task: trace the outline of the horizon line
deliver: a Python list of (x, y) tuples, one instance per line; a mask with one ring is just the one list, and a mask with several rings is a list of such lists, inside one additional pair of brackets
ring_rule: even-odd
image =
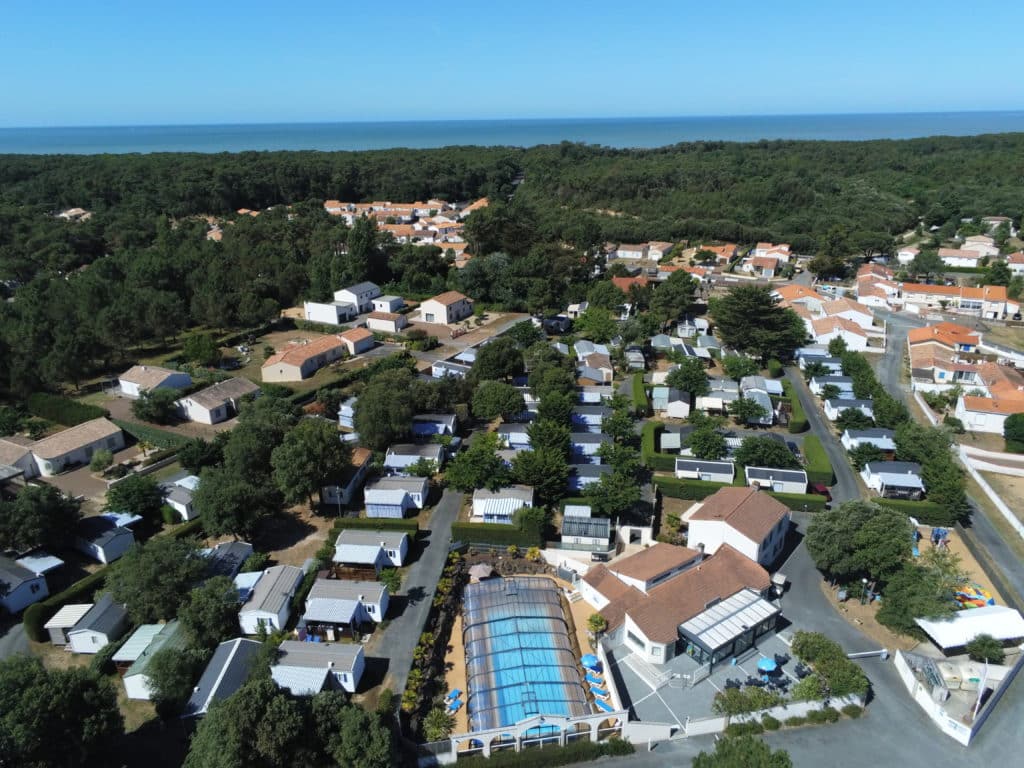
[(431, 123), (495, 123), (583, 122), (642, 121), (699, 120), (717, 120), (763, 118), (879, 117), (888, 116), (995, 115), (1024, 115), (1024, 109), (987, 110), (945, 110), (899, 111), (776, 113), (752, 113), (721, 115), (663, 115), (516, 117), (456, 118), (319, 120), (279, 121), (154, 123), (30, 125), (0, 125), (1, 131), (28, 130), (53, 130), (151, 128), (288, 126), (309, 125), (397, 125)]

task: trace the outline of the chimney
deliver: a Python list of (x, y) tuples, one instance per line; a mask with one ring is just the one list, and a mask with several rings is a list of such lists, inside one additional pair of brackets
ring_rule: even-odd
[(698, 551), (697, 564), (703, 561), (705, 554), (705, 546), (703, 543), (699, 543), (696, 545), (697, 553)]
[(357, 599), (361, 602), (365, 602), (365, 596), (363, 595), (359, 595)]
[(329, 668), (333, 668), (335, 663), (333, 662), (335, 661), (331, 660), (327, 662), (328, 669)]

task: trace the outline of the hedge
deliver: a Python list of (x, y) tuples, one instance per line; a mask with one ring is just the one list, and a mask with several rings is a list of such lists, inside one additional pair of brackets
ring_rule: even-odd
[(457, 523), (452, 524), (452, 540), (472, 544), (488, 544), (502, 546), (509, 546), (513, 545), (526, 548), (543, 545), (543, 537), (528, 531), (522, 531), (513, 525), (509, 525), (490, 523)]
[(646, 466), (654, 471), (674, 471), (676, 455), (656, 452), (656, 444), (658, 430), (664, 426), (660, 422), (652, 421), (647, 421), (642, 428), (641, 439), (641, 457)]
[(632, 397), (634, 409), (638, 415), (647, 416), (650, 412), (650, 404), (644, 382), (644, 372), (637, 372), (632, 378)]
[(202, 535), (202, 518), (197, 518), (183, 524), (168, 535), (174, 538), (183, 538), (195, 535), (197, 536)]
[(791, 412), (788, 427), (788, 431), (793, 434), (801, 433), (807, 430), (809, 425), (805, 411), (797, 395), (789, 381), (783, 382), (783, 388), (791, 403)]
[(630, 742), (614, 737), (606, 741), (594, 742), (584, 739), (572, 742), (563, 747), (546, 746), (542, 749), (525, 749), (519, 752), (509, 749), (492, 752), (490, 758), (477, 755), (459, 758), (458, 765), (470, 768), (544, 768), (550, 766), (560, 766), (583, 762), (591, 762), (605, 756), (616, 756), (633, 754), (634, 749)]
[(949, 513), (944, 506), (928, 500), (916, 501), (877, 497), (871, 499), (872, 502), (881, 506), (897, 510), (913, 517), (923, 524), (928, 525), (948, 526), (953, 524)]
[(823, 511), (828, 503), (826, 497), (815, 494), (794, 494), (786, 493), (768, 492), (769, 495), (786, 505), (790, 510), (801, 511), (806, 507), (807, 511), (812, 512)]
[(100, 407), (83, 403), (57, 395), (41, 392), (37, 392), (29, 396), (26, 403), (27, 410), (33, 415), (69, 427), (110, 415), (108, 411)]
[(722, 488), (731, 486), (729, 484), (689, 479), (658, 477), (654, 479), (654, 484), (663, 495), (672, 498), (688, 500), (702, 500), (713, 494)]
[(827, 486), (831, 486), (835, 480), (830, 460), (819, 438), (815, 435), (808, 435), (803, 442), (803, 450), (806, 461), (806, 470), (809, 483), (821, 483)]
[(188, 441), (188, 438), (169, 431), (148, 425), (141, 424), (120, 419), (112, 419), (113, 423), (139, 441), (144, 441), (161, 449), (181, 448)]
[(418, 519), (379, 518), (350, 518), (346, 517), (338, 520), (334, 523), (333, 530), (334, 535), (345, 529), (364, 529), (398, 531), (404, 531), (414, 538), (419, 530)]

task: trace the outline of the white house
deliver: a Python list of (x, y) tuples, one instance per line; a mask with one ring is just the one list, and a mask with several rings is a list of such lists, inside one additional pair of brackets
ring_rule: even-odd
[(855, 322), (838, 316), (830, 316), (811, 320), (811, 331), (817, 344), (827, 345), (834, 339), (839, 338), (844, 341), (848, 350), (863, 352), (868, 348), (868, 338), (863, 328)]
[(236, 638), (219, 644), (203, 673), (184, 709), (183, 718), (204, 716), (211, 705), (230, 696), (243, 686), (248, 679), (252, 666), (264, 645), (258, 641), (241, 638)]
[(302, 568), (286, 565), (277, 565), (264, 570), (239, 611), (239, 620), (242, 632), (248, 635), (259, 634), (261, 624), (267, 631), (284, 629), (290, 615), (291, 601), (304, 576)]
[(674, 247), (674, 243), (663, 241), (652, 241), (647, 244), (648, 248), (647, 254), (649, 259), (654, 261), (658, 261), (667, 256), (671, 252)]
[(409, 548), (409, 535), (401, 531), (379, 531), (359, 529), (343, 529), (336, 538), (333, 562), (343, 565), (356, 566), (373, 566), (377, 571), (389, 567), (400, 567), (404, 564)]
[(774, 492), (784, 493), (803, 494), (807, 492), (808, 478), (807, 473), (803, 470), (797, 470), (746, 466), (745, 473), (748, 486), (769, 489)]
[(614, 257), (618, 259), (639, 260), (644, 259), (648, 257), (648, 244), (644, 243), (642, 244), (620, 244), (614, 252)]
[(421, 303), (420, 308), (421, 320), (426, 323), (447, 324), (455, 323), (471, 316), (473, 312), (472, 301), (464, 295), (456, 291), (447, 291)]
[(568, 516), (563, 519), (561, 535), (561, 543), (563, 548), (596, 551), (607, 551), (611, 534), (611, 522), (609, 518), (599, 518), (574, 516)]
[(823, 405), (823, 412), (829, 420), (834, 422), (839, 418), (843, 411), (850, 409), (859, 411), (866, 416), (873, 419), (873, 404), (871, 399), (841, 398), (833, 398), (835, 399), (826, 400)]
[(431, 437), (435, 435), (454, 435), (457, 427), (457, 418), (455, 414), (417, 414), (412, 417), (411, 430), (413, 435), (421, 437)]
[(961, 395), (958, 399), (955, 409), (955, 416), (962, 421), (967, 430), (1002, 435), (1006, 418), (1015, 413), (1024, 412), (1024, 399), (1003, 397), (984, 397), (968, 395)]
[(115, 653), (112, 660), (121, 675), (127, 698), (134, 700), (151, 700), (152, 692), (148, 668), (151, 661), (158, 651), (165, 649), (185, 649), (188, 644), (187, 636), (181, 624), (176, 620), (163, 624), (140, 625)]
[(733, 461), (711, 461), (680, 457), (675, 460), (675, 476), (680, 479), (693, 479), (710, 482), (732, 483), (735, 477), (735, 466)]
[(67, 634), (89, 611), (93, 606), (93, 602), (83, 604), (67, 604), (55, 613), (44, 625), (48, 633), (51, 644), (55, 646), (64, 646), (70, 643)]
[(402, 518), (409, 509), (423, 509), (427, 501), (429, 490), (429, 482), (427, 478), (415, 477), (383, 477), (366, 484), (364, 495), (367, 517), (374, 518)]
[(39, 473), (45, 477), (56, 475), (73, 466), (88, 464), (95, 452), (104, 449), (115, 453), (125, 447), (124, 435), (120, 428), (105, 418), (100, 417), (72, 427), (33, 443), (31, 449)]
[(340, 403), (338, 413), (339, 426), (348, 429), (354, 429), (354, 422), (355, 410), (358, 398), (354, 396), (348, 398)]
[(368, 314), (366, 318), (366, 327), (371, 330), (386, 333), (398, 333), (406, 327), (408, 323), (406, 316), (403, 314), (375, 311)]
[(191, 394), (176, 401), (180, 415), (187, 420), (212, 425), (236, 416), (244, 398), (258, 396), (260, 387), (244, 377), (233, 377)]
[(443, 467), (445, 455), (445, 447), (438, 443), (410, 444), (396, 444), (389, 447), (385, 455), (384, 468), (388, 473), (404, 475), (408, 474), (407, 470), (422, 460), (433, 462), (436, 471)]
[(921, 476), (921, 465), (912, 462), (883, 461), (879, 462), (870, 462), (865, 465), (860, 474), (866, 485), (884, 498), (918, 500), (923, 496), (925, 489)]
[(853, 430), (847, 429), (843, 433), (839, 441), (848, 452), (864, 445), (872, 445), (887, 454), (891, 455), (895, 453), (896, 447), (893, 430), (881, 428), (868, 428), (870, 429)]
[(185, 372), (181, 372), (155, 366), (135, 365), (119, 376), (118, 380), (121, 393), (129, 397), (138, 397), (145, 391), (150, 391), (162, 388), (184, 388), (190, 386), (192, 382), (191, 376)]
[(177, 512), (183, 521), (189, 521), (198, 517), (198, 512), (195, 510), (193, 502), (193, 491), (179, 485), (175, 485), (168, 489), (164, 498), (165, 503)]
[(373, 312), (390, 313), (396, 313), (406, 305), (401, 297), (392, 295), (383, 295), (372, 300), (372, 308)]
[(916, 248), (911, 246), (902, 246), (897, 252), (896, 256), (898, 264), (905, 265), (909, 265), (918, 255), (920, 251)]
[(953, 267), (963, 267), (972, 268), (980, 266), (983, 254), (973, 250), (946, 248), (938, 248), (938, 256), (946, 266)]
[(354, 629), (371, 622), (380, 623), (386, 615), (389, 603), (389, 591), (381, 582), (318, 578), (313, 584), (306, 601), (305, 610), (299, 625), (314, 634), (321, 632), (330, 640), (331, 636), (326, 630), (332, 628), (336, 630), (343, 628)]
[(1024, 251), (1020, 251), (1008, 255), (1006, 258), (1007, 265), (1013, 275), (1024, 275)]
[(27, 480), (39, 476), (39, 470), (31, 449), (34, 442), (17, 434), (6, 437), (0, 437), (0, 466), (10, 467), (14, 470), (19, 470), (23, 478)]
[(825, 303), (822, 308), (825, 315), (829, 317), (838, 317), (854, 323), (865, 331), (872, 331), (874, 327), (874, 314), (863, 305), (848, 298), (843, 297)]
[(108, 644), (117, 640), (124, 634), (128, 625), (128, 616), (124, 606), (115, 603), (110, 593), (105, 593), (76, 624), (67, 634), (69, 645), (74, 653), (93, 654), (98, 652)]
[(358, 314), (373, 311), (373, 300), (381, 296), (381, 289), (373, 282), (365, 281), (334, 292), (334, 301), (352, 305)]
[(453, 362), (448, 359), (443, 361), (435, 361), (431, 367), (431, 374), (433, 378), (443, 378), (447, 376), (458, 378), (465, 378), (471, 370), (471, 366)]
[(342, 690), (352, 693), (356, 692), (365, 667), (365, 659), (362, 646), (354, 643), (316, 643), (287, 640), (278, 645), (276, 659), (270, 669), (272, 678), (278, 686), (296, 696), (311, 696), (325, 690)]
[(533, 507), (534, 493), (533, 487), (522, 485), (511, 485), (492, 491), (485, 489), (478, 489), (474, 491), (472, 499), (472, 522), (512, 524), (514, 513), (522, 507)]
[(811, 377), (809, 384), (809, 389), (814, 395), (818, 396), (822, 395), (826, 387), (833, 386), (839, 390), (839, 397), (850, 399), (854, 397), (853, 382), (853, 377), (829, 375)]
[(688, 523), (687, 542), (689, 547), (698, 548), (703, 547), (706, 554), (714, 555), (723, 544), (728, 544), (749, 559), (766, 567), (772, 564), (782, 551), (790, 523), (791, 514), (788, 507), (772, 497), (753, 488), (725, 487), (698, 503), (684, 514), (684, 520)]
[(354, 319), (358, 313), (352, 303), (340, 301), (326, 302), (316, 302), (306, 301), (303, 305), (304, 318), (308, 321), (328, 325), (337, 325)]
[(0, 555), (0, 605), (8, 614), (16, 614), (32, 604), (41, 601), (49, 596), (48, 588), (45, 575), (35, 573), (10, 558)]
[(964, 238), (961, 248), (963, 250), (975, 252), (982, 256), (998, 256), (1000, 251), (993, 238), (985, 235), (975, 235)]
[(349, 329), (338, 334), (338, 338), (343, 342), (350, 356), (361, 354), (373, 348), (375, 344), (375, 340), (372, 332), (366, 328), (359, 327)]
[(499, 439), (505, 445), (511, 448), (522, 449), (530, 448), (531, 443), (529, 433), (529, 425), (524, 423), (508, 422), (504, 422), (497, 427), (496, 433)]
[(278, 383), (304, 380), (312, 376), (321, 368), (342, 358), (349, 350), (349, 344), (339, 335), (329, 335), (318, 338), (289, 344), (286, 348), (272, 355), (265, 360), (261, 368), (262, 381)]
[(121, 526), (113, 519), (104, 515), (83, 518), (76, 527), (75, 532), (74, 545), (77, 550), (104, 564), (108, 564), (119, 558), (135, 544), (134, 533), (127, 527)]

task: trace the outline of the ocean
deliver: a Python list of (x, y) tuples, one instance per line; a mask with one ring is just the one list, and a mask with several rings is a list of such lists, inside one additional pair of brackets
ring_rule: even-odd
[(541, 119), (208, 125), (25, 128), (0, 128), (0, 154), (69, 154), (187, 152), (203, 153), (284, 150), (367, 150), (397, 148), (429, 148), (464, 145), (525, 147), (569, 141), (620, 148), (648, 148), (699, 140), (747, 142), (776, 139), (839, 140), (902, 139), (941, 135), (958, 136), (1024, 131), (1024, 111), (881, 114), (573, 119)]

